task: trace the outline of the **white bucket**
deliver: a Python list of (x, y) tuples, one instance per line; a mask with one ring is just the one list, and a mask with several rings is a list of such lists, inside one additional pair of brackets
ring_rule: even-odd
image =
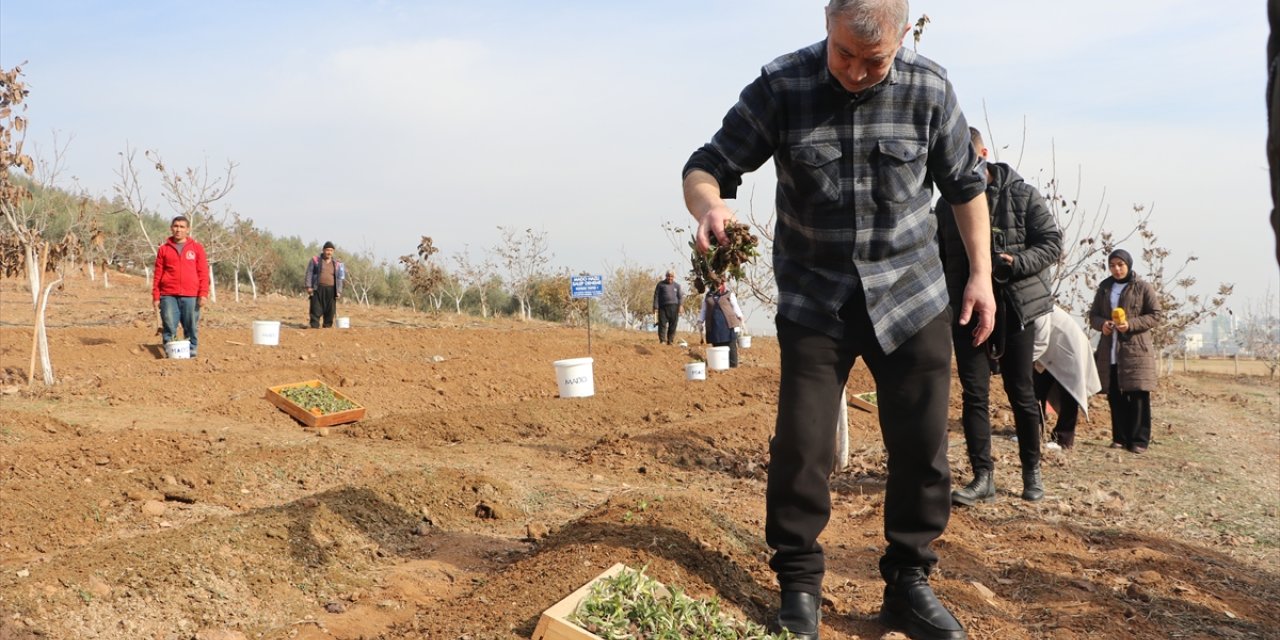
[(746, 334), (740, 334), (738, 337), (738, 346), (745, 349), (750, 348), (751, 344), (751, 336)]
[(706, 366), (704, 362), (692, 362), (684, 365), (687, 380), (692, 381), (706, 380)]
[(337, 317), (336, 320), (336, 327), (339, 329), (345, 329), (350, 328), (350, 321), (349, 317)]
[(278, 321), (254, 321), (252, 325), (253, 329), (253, 344), (258, 345), (267, 345), (271, 346), (278, 345), (279, 341), (281, 323)]
[(167, 343), (164, 346), (166, 357), (170, 359), (190, 359), (190, 344), (189, 340), (175, 340)]
[(559, 389), (559, 397), (564, 398), (585, 397), (594, 396), (594, 388), (592, 366), (593, 358), (588, 357), (554, 361), (554, 365)]
[(729, 367), (729, 347), (725, 346), (719, 347), (710, 347), (707, 351), (707, 367), (711, 370), (727, 370)]

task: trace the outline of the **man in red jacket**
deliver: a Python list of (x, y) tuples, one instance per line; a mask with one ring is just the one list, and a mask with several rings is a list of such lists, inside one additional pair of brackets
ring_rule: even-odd
[(177, 324), (181, 324), (184, 336), (190, 343), (189, 351), (192, 358), (197, 356), (197, 327), (199, 312), (209, 293), (209, 269), (205, 250), (197, 241), (189, 236), (189, 220), (183, 216), (175, 216), (171, 223), (171, 236), (158, 248), (155, 265), (153, 284), (153, 307), (161, 312), (163, 342), (168, 343), (176, 337)]

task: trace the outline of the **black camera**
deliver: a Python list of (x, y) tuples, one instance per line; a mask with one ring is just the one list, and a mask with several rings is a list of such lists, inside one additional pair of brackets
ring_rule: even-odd
[(1006, 246), (1005, 235), (1003, 229), (993, 228), (991, 245), (992, 251), (992, 277), (994, 281), (999, 284), (1005, 284), (1012, 278), (1012, 265), (1006, 262), (1001, 258), (1001, 254), (1008, 253)]
[(1008, 283), (1012, 276), (1012, 264), (1006, 262), (1001, 258), (1002, 251), (993, 251), (992, 256), (992, 278), (996, 283), (1003, 284)]

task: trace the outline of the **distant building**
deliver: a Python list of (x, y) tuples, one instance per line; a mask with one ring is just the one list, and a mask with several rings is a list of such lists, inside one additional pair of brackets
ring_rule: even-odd
[(1188, 356), (1196, 357), (1199, 356), (1204, 346), (1204, 335), (1199, 333), (1187, 333), (1182, 335), (1182, 348)]

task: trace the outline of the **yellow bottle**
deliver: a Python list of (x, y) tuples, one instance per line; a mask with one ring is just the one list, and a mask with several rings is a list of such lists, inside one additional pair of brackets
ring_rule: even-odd
[(1126, 313), (1123, 307), (1115, 307), (1112, 312), (1112, 319), (1114, 323), (1119, 324), (1126, 324)]

